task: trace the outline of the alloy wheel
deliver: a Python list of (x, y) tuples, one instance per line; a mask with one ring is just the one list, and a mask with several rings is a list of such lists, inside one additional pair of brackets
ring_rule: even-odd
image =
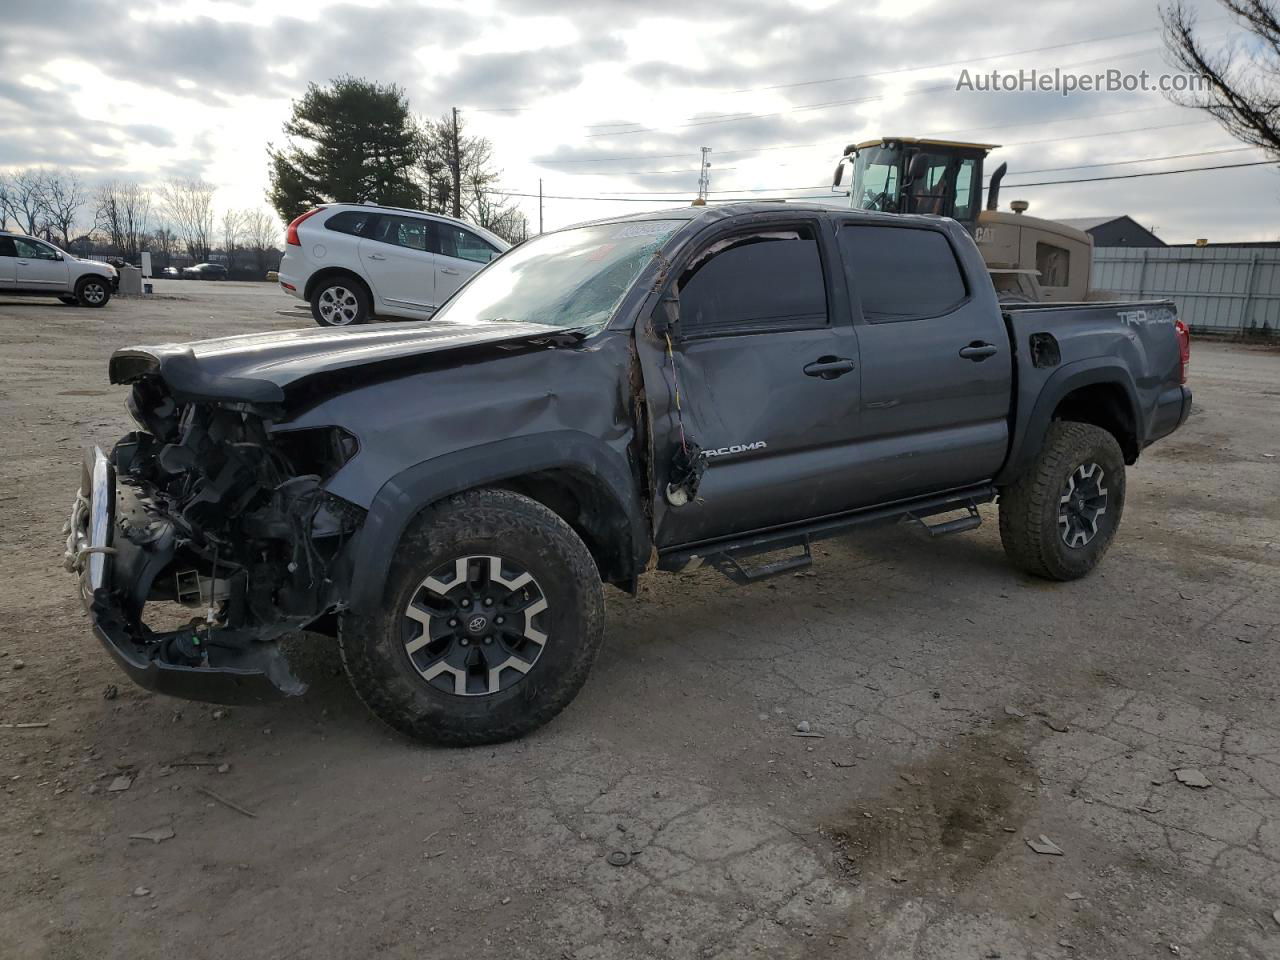
[(105, 287), (97, 283), (89, 283), (84, 286), (82, 291), (85, 299), (88, 303), (95, 305), (101, 303), (105, 299), (106, 293)]
[(457, 557), (439, 566), (415, 588), (402, 617), (402, 635), (405, 651), (415, 669), (429, 684), (447, 693), (465, 696), (492, 695), (518, 684), (535, 664), (549, 639), (542, 625), (548, 610), (547, 597), (533, 575), (510, 560), (493, 555)]
[(359, 302), (355, 294), (349, 289), (342, 286), (333, 286), (323, 290), (319, 297), (318, 304), (319, 313), (327, 324), (335, 326), (348, 325), (356, 320), (359, 310)]
[(1099, 464), (1092, 462), (1078, 466), (1068, 478), (1061, 494), (1058, 516), (1058, 524), (1063, 541), (1068, 547), (1079, 548), (1091, 542), (1098, 533), (1100, 518), (1107, 512), (1108, 490), (1103, 484), (1105, 473)]

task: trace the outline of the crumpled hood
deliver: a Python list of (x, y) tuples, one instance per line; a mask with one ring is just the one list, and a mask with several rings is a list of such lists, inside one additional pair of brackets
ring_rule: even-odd
[(253, 334), (185, 343), (123, 348), (112, 354), (109, 371), (111, 383), (126, 384), (158, 373), (178, 400), (226, 400), (268, 404), (284, 402), (286, 389), (305, 379), (346, 369), (426, 357), (444, 352), (505, 345), (530, 344), (575, 333), (572, 329), (517, 322), (468, 323), (414, 322), (380, 323), (360, 330), (322, 328)]

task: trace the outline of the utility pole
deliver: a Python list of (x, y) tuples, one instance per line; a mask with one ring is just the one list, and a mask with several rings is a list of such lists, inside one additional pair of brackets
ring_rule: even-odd
[(696, 202), (700, 205), (704, 205), (707, 201), (709, 192), (709, 175), (710, 163), (709, 158), (711, 151), (711, 147), (703, 146), (701, 149), (701, 159), (697, 198)]
[(452, 214), (456, 219), (461, 217), (461, 166), (462, 162), (458, 122), (458, 111), (455, 106), (452, 110), (452, 171), (453, 177)]
[(540, 236), (543, 232), (543, 183), (542, 178), (539, 178), (539, 223), (538, 232)]

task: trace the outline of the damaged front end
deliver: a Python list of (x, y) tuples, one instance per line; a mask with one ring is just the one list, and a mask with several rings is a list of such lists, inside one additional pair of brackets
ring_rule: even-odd
[(129, 407), (142, 430), (124, 436), (107, 456), (95, 448), (87, 457), (80, 490), (68, 529), (66, 565), (81, 576), (81, 596), (97, 634), (123, 669), (143, 687), (176, 696), (225, 703), (249, 702), (301, 694), (306, 685), (293, 674), (279, 646), (280, 639), (341, 609), (350, 575), (350, 545), (364, 518), (364, 510), (326, 492), (324, 482), (358, 451), (356, 439), (339, 427), (291, 430), (280, 424), (284, 408), (270, 395), (249, 396), (224, 382), (211, 390), (173, 389), (156, 364), (134, 364), (119, 371), (113, 359), (113, 381), (133, 383)]

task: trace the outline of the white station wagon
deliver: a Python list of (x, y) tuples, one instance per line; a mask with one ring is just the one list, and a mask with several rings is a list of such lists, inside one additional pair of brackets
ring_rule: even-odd
[(428, 319), (468, 278), (511, 246), (505, 240), (482, 228), (446, 216), (370, 204), (324, 204), (298, 217), (287, 228), (285, 252), (277, 278), (284, 291), (310, 303), (314, 320), (322, 326), (343, 326), (365, 322), (375, 315), (411, 319)]

